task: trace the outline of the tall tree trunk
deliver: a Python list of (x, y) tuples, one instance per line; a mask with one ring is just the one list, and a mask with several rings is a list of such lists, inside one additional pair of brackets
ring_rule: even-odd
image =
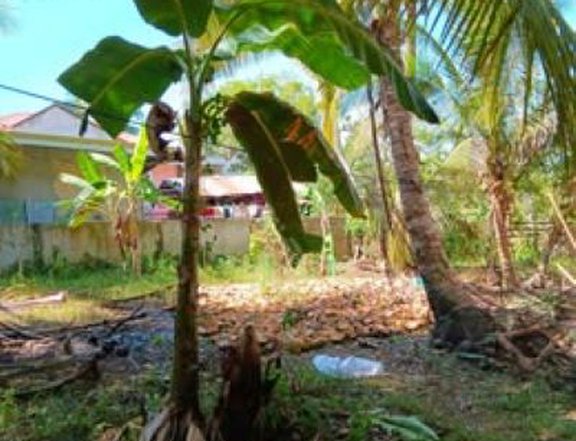
[(504, 176), (495, 169), (490, 175), (489, 180), (488, 189), (491, 207), (491, 219), (494, 231), (501, 272), (501, 285), (504, 290), (518, 286), (518, 281), (513, 263), (512, 252), (512, 248), (509, 233), (510, 201), (511, 197), (506, 187)]
[[(426, 291), (434, 315), (438, 324), (453, 313), (456, 308), (460, 309), (472, 303), (470, 298), (453, 277), (443, 248), (440, 235), (431, 213), (429, 202), (424, 192), (419, 171), (419, 155), (415, 147), (412, 131), (411, 115), (397, 101), (392, 84), (386, 79), (382, 79), (380, 90), (385, 129), (390, 139), (393, 164), (398, 181), (403, 214), (410, 237), (415, 262), (424, 281)], [(398, 0), (389, 1), (383, 17), (372, 24), (372, 29), (380, 43), (386, 44), (392, 51), (398, 64), (402, 63), (400, 55), (401, 33), (398, 21), (400, 6)]]
[(554, 222), (552, 224), (552, 228), (547, 237), (546, 242), (542, 251), (539, 266), (539, 271), (543, 276), (547, 275), (552, 255), (561, 237), (561, 233), (562, 231), (561, 227), (558, 223)]
[(371, 134), (373, 150), (378, 179), (381, 198), (383, 206), (383, 218), (380, 224), (380, 251), (388, 272), (390, 269), (390, 264), (388, 254), (388, 235), (392, 228), (389, 199), (382, 161), (382, 153), (377, 133), (376, 108), (373, 95), (372, 84), (370, 81), (367, 90), (367, 95), (369, 106)]
[(191, 412), (191, 419), (196, 422), (202, 422), (202, 418), (199, 404), (199, 380), (197, 318), (198, 305), (199, 277), (198, 265), (199, 261), (199, 245), (200, 227), (199, 206), (200, 202), (199, 187), (201, 168), (201, 153), (202, 143), (200, 122), (188, 113), (186, 117), (187, 152), (185, 158), (185, 183), (183, 196), (182, 231), (183, 236), (181, 254), (179, 266), (179, 280), (177, 296), (177, 313), (175, 327), (175, 351), (173, 369), (171, 398), (177, 410), (183, 412)]
[[(560, 198), (559, 205), (552, 216), (550, 220), (552, 227), (547, 237), (546, 243), (542, 252), (539, 268), (539, 272), (543, 277), (547, 276), (550, 261), (553, 253), (566, 231), (564, 226), (561, 221), (559, 215), (567, 219), (573, 218), (576, 213), (576, 176), (557, 189), (560, 191)], [(550, 202), (554, 203), (554, 198)]]
[[(328, 82), (322, 81), (320, 85), (321, 98), (320, 103), (322, 122), (322, 133), (330, 145), (337, 150), (340, 148), (340, 142), (338, 130), (338, 124), (340, 104), (340, 95), (338, 90), (335, 86)], [(322, 193), (320, 182), (316, 186), (316, 201), (320, 209), (320, 224), (323, 241), (323, 245), (320, 258), (320, 274), (323, 276), (335, 274), (334, 240), (330, 220), (330, 214), (328, 205)], [(333, 212), (338, 213), (338, 205)]]

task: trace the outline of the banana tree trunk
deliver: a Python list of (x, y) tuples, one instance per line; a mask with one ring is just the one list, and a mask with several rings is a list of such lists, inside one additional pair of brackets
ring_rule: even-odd
[(185, 123), (187, 130), (185, 166), (185, 183), (183, 197), (183, 208), (181, 225), (183, 237), (179, 267), (179, 279), (177, 295), (177, 311), (175, 327), (175, 351), (173, 369), (171, 399), (177, 411), (191, 414), (190, 418), (197, 423), (202, 423), (202, 418), (199, 403), (199, 373), (197, 321), (199, 282), (199, 273), (198, 269), (199, 255), (200, 219), (199, 215), (200, 195), (199, 189), (201, 168), (201, 155), (202, 143), (200, 122), (187, 113)]
[(131, 262), (133, 274), (140, 276), (142, 275), (142, 252), (140, 240), (140, 235), (139, 230), (138, 219), (132, 219), (131, 236)]
[[(393, 164), (398, 181), (403, 214), (410, 237), (415, 262), (423, 279), (430, 304), (437, 323), (449, 316), (454, 310), (470, 303), (469, 298), (452, 276), (443, 248), (439, 232), (431, 213), (429, 202), (424, 192), (419, 171), (419, 155), (415, 147), (412, 131), (411, 115), (397, 101), (392, 84), (387, 80), (382, 78), (380, 88), (385, 130), (390, 139)], [(401, 35), (398, 23), (399, 10), (398, 2), (390, 2), (387, 7), (385, 17), (372, 23), (372, 29), (380, 43), (387, 45), (395, 56), (397, 63), (401, 64), (400, 51)]]
[(140, 276), (142, 273), (142, 252), (140, 240), (140, 234), (139, 225), (140, 213), (138, 200), (130, 200), (130, 207), (128, 211), (128, 218), (129, 244), (131, 256), (131, 263), (133, 274)]

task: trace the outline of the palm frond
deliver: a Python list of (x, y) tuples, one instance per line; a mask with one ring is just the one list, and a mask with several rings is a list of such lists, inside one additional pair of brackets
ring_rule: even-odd
[(482, 139), (470, 137), (457, 144), (454, 149), (450, 152), (443, 165), (447, 169), (476, 174), (483, 173), (486, 169), (486, 161), (488, 154), (488, 149), (485, 142)]
[(558, 117), (558, 133), (566, 145), (573, 145), (576, 140), (576, 128), (573, 122), (576, 117), (576, 78), (574, 74), (576, 67), (576, 35), (553, 2), (548, 0), (430, 0), (429, 5), (436, 13), (435, 25), (442, 25), (440, 40), (448, 52), (468, 64), (475, 75), (491, 79), (493, 84), (499, 84), (502, 76), (506, 75), (507, 64), (503, 62), (519, 47), (525, 71), (525, 102), (533, 93), (532, 81), (535, 69), (541, 68), (546, 78), (546, 91), (550, 96)]
[(9, 134), (0, 131), (0, 179), (15, 179), (20, 170), (24, 161), (24, 157), (21, 151)]

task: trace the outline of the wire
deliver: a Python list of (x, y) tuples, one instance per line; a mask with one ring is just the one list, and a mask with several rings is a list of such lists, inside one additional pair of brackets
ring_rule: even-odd
[(86, 112), (90, 111), (91, 115), (98, 115), (106, 118), (113, 119), (135, 126), (145, 127), (146, 123), (140, 120), (135, 120), (128, 118), (128, 119), (120, 116), (101, 112), (91, 112), (89, 106), (87, 106), (80, 104), (68, 102), (56, 99), (52, 97), (34, 92), (8, 85), (0, 83), (0, 89), (48, 102), (70, 108), (81, 110)]
[[(53, 104), (57, 104), (68, 108), (72, 108), (86, 112), (88, 112), (92, 115), (97, 115), (105, 118), (118, 120), (130, 125), (133, 127), (145, 128), (153, 128), (151, 125), (147, 125), (145, 121), (126, 118), (116, 115), (100, 112), (91, 111), (89, 106), (60, 100), (52, 97), (27, 90), (12, 86), (0, 83), (0, 89), (37, 99), (39, 99)], [(237, 151), (243, 151), (239, 148), (230, 146), (221, 146), (212, 144), (212, 147), (222, 149)], [(183, 139), (190, 139), (190, 137), (182, 134), (173, 135)]]

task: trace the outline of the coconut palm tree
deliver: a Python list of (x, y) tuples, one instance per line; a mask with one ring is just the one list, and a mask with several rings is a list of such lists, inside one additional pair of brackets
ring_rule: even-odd
[[(346, 7), (372, 9), (377, 18), (371, 22), (371, 28), (378, 41), (390, 48), (398, 65), (403, 65), (401, 49), (412, 25), (417, 22), (430, 27), (446, 51), (453, 56), (457, 65), (469, 68), (474, 78), (481, 77), (491, 80), (494, 106), (502, 87), (506, 60), (514, 53), (521, 55), (525, 69), (524, 76), (518, 81), (524, 81), (525, 103), (529, 103), (534, 91), (532, 86), (536, 69), (541, 69), (546, 78), (546, 93), (550, 98), (557, 116), (559, 137), (567, 146), (576, 139), (576, 128), (572, 123), (576, 115), (576, 90), (574, 76), (576, 65), (576, 36), (551, 0), (432, 0), (425, 1), (407, 0), (342, 0)], [(462, 306), (475, 304), (467, 292), (452, 276), (421, 180), (419, 168), (419, 155), (414, 142), (411, 117), (399, 104), (393, 93), (393, 82), (383, 78), (381, 82), (380, 97), (384, 115), (385, 130), (390, 139), (392, 158), (398, 181), (403, 212), (412, 243), (415, 259), (424, 280), (431, 306), (438, 323), (448, 321), (455, 323), (465, 316), (460, 311), (470, 311)], [(568, 153), (568, 158), (573, 164), (575, 155)], [(417, 16), (407, 21), (410, 11)]]

